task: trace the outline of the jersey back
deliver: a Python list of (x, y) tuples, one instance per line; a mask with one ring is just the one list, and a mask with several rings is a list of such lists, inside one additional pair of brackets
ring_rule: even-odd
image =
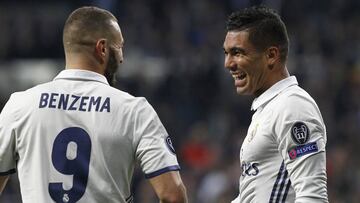
[(160, 171), (175, 170), (179, 169), (175, 154), (169, 148), (168, 136), (166, 131), (154, 110), (144, 98), (137, 98), (109, 86), (103, 77), (92, 72), (80, 71), (63, 71), (54, 81), (40, 85), (23, 92), (13, 94), (3, 111), (0, 122), (2, 126), (11, 126), (9, 132), (1, 131), (0, 140), (5, 142), (1, 144), (13, 153), (0, 152), (7, 160), (0, 171), (8, 171), (16, 167), (18, 171), (23, 202), (84, 202), (88, 203), (95, 202), (132, 202), (130, 187), (135, 163), (139, 161), (142, 169), (148, 178), (157, 175)]

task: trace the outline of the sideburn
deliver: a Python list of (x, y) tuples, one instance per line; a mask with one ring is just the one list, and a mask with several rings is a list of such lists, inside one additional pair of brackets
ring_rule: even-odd
[(104, 76), (105, 76), (110, 86), (114, 87), (117, 81), (116, 80), (115, 74), (117, 70), (118, 64), (117, 64), (114, 51), (111, 49), (110, 48), (109, 55), (109, 60), (107, 66), (105, 70)]

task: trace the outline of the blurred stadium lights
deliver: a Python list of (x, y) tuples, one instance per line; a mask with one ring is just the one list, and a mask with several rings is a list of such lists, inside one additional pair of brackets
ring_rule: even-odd
[(7, 97), (12, 93), (16, 91), (22, 91), (30, 87), (52, 80), (55, 75), (63, 68), (63, 61), (61, 61), (50, 59), (19, 59), (11, 61), (4, 61), (0, 63), (0, 95), (2, 98)]

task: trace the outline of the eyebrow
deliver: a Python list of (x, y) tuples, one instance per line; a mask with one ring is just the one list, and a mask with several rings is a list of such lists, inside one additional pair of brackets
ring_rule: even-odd
[(234, 46), (236, 47), (231, 47), (228, 52), (223, 46), (223, 50), (225, 53), (229, 53), (233, 54), (238, 53), (244, 54), (246, 53), (245, 49), (241, 48), (242, 47), (238, 47)]
[(245, 49), (244, 49), (240, 47), (232, 47), (229, 49), (229, 53), (233, 53), (231, 54), (238, 53), (245, 54), (246, 53)]

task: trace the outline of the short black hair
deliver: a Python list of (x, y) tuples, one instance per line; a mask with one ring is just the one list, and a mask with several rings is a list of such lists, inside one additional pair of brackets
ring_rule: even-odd
[(63, 33), (63, 42), (65, 51), (78, 52), (82, 50), (80, 45), (88, 45), (95, 42), (100, 38), (105, 38), (110, 40), (113, 38), (114, 28), (111, 24), (111, 20), (117, 21), (116, 17), (108, 11), (100, 8), (89, 6), (84, 6), (73, 11), (69, 16), (65, 23)]
[(262, 51), (271, 46), (275, 46), (279, 47), (281, 61), (285, 62), (288, 54), (289, 46), (289, 41), (286, 27), (284, 23), (279, 16), (275, 11), (271, 9), (261, 5), (262, 6), (255, 6), (251, 7), (238, 11), (234, 12), (228, 17), (227, 24), (227, 31), (240, 31), (247, 30), (249, 33), (249, 41), (254, 45), (257, 50)]

